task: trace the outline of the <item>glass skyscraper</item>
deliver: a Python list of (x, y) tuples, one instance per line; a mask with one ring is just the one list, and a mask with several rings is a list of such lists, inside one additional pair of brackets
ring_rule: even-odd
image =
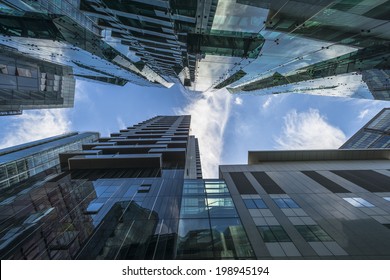
[[(293, 151), (270, 151), (248, 152), (248, 165), (221, 165), (219, 179), (202, 179), (197, 138), (189, 135), (191, 116), (158, 116), (83, 145), (81, 149), (57, 151), (56, 171), (50, 172), (50, 168), (32, 176), (29, 184), (14, 182), (13, 188), (0, 193), (0, 259), (390, 259), (390, 242), (388, 238), (390, 227), (390, 178), (389, 167), (390, 151), (386, 149), (368, 149)], [(34, 158), (45, 160), (42, 167), (47, 168), (45, 155), (34, 153)], [(25, 146), (9, 148), (9, 154), (16, 154)], [(13, 160), (14, 169), (18, 170), (20, 162)], [(7, 172), (13, 168), (7, 166)]]
[(24, 187), (28, 187), (33, 183), (35, 175), (50, 171), (52, 173), (58, 172), (59, 162), (58, 154), (67, 151), (81, 149), (83, 144), (93, 142), (98, 139), (99, 135), (100, 134), (91, 132), (79, 133), (74, 132), (35, 141), (0, 150), (0, 191), (3, 198), (5, 193), (9, 192), (13, 193), (15, 186), (19, 186), (19, 190)]
[(0, 205), (0, 259), (231, 259), (254, 258), (254, 254), (234, 205), (230, 194), (223, 180), (210, 180), (202, 179), (198, 147), (196, 138), (189, 136), (190, 116), (158, 116), (153, 118), (91, 143), (83, 144), (81, 150), (68, 151), (59, 154), (59, 160), (62, 171), (53, 176), (40, 177), (35, 184), (24, 188), (15, 188), (14, 192), (3, 195)]
[(382, 110), (365, 125), (349, 139), (339, 148), (341, 149), (361, 149), (384, 148), (390, 148), (390, 108), (386, 108)]
[(15, 49), (10, 48), (0, 45), (0, 115), (8, 115), (21, 114), (24, 109), (70, 108), (74, 106), (75, 84), (75, 80), (73, 76), (71, 67), (57, 64), (34, 58), (21, 54)]
[[(0, 5), (0, 29), (2, 44), (39, 59), (72, 67), (73, 77), (124, 86), (128, 82), (144, 86), (170, 87), (174, 84), (179, 84), (188, 90), (196, 92), (212, 91), (225, 88), (234, 93), (276, 94), (290, 92), (388, 100), (388, 91), (377, 91), (371, 81), (383, 80), (383, 75), (389, 68), (389, 28), (386, 16), (389, 12), (387, 1), (322, 1), (318, 3), (304, 0), (296, 1), (279, 0), (273, 1), (220, 0), (200, 1), (195, 0), (185, 1), (172, 0), (154, 1), (133, 0), (124, 2), (99, 0), (50, 1), (2, 0)], [(368, 86), (363, 94), (354, 92), (351, 88), (365, 81)], [(25, 45), (27, 37), (30, 43)]]

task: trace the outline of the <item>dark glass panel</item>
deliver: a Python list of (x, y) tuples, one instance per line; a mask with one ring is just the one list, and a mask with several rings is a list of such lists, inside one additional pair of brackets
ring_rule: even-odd
[(233, 181), (236, 186), (239, 193), (242, 194), (257, 194), (256, 190), (253, 187), (243, 172), (231, 172), (229, 173)]
[(177, 259), (209, 259), (214, 257), (213, 250), (211, 233), (209, 221), (208, 219), (180, 219), (179, 223), (178, 238)]

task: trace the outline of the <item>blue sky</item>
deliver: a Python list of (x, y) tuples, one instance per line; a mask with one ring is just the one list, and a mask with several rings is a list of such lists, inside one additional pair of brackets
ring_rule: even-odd
[(301, 94), (284, 94), (264, 96), (252, 95), (230, 95), (226, 90), (193, 94), (184, 92), (176, 85), (170, 89), (141, 87), (130, 84), (123, 87), (113, 86), (78, 80), (77, 85), (75, 105), (73, 109), (32, 110), (25, 111), (23, 116), (0, 117), (0, 147), (10, 146), (70, 131), (98, 131), (103, 136), (157, 115), (192, 114), (192, 133), (199, 138), (204, 178), (214, 178), (218, 176), (218, 164), (235, 164), (246, 163), (248, 150), (293, 149), (337, 148), (352, 135), (382, 108), (388, 106), (388, 102), (360, 99), (317, 96)]

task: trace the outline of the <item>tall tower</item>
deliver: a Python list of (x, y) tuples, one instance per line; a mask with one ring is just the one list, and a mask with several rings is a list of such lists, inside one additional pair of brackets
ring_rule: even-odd
[(59, 159), (62, 172), (41, 177), (35, 183), (5, 195), (0, 199), (0, 259), (227, 259), (254, 258), (254, 254), (230, 194), (223, 179), (202, 179), (197, 139), (193, 136), (189, 136), (191, 116), (158, 116), (93, 142), (84, 144), (80, 149), (59, 153)]
[(98, 139), (99, 133), (90, 132), (78, 133), (74, 132), (43, 139), (0, 150), (0, 196), (3, 197), (7, 194), (14, 193), (18, 190), (31, 186), (34, 182), (38, 181), (50, 173), (56, 174), (60, 169), (56, 168), (59, 164), (58, 153), (72, 150), (81, 149), (82, 144), (94, 142)]
[[(177, 231), (184, 176), (194, 179), (200, 177), (192, 169), (198, 170), (196, 139), (189, 137), (190, 116), (158, 116), (91, 143), (86, 143), (72, 151), (57, 152), (63, 172), (40, 177), (35, 183), (15, 190), (12, 194), (6, 195), (0, 204), (0, 225), (4, 230), (0, 235), (0, 254), (2, 258), (13, 259), (25, 258), (30, 259), (140, 259), (175, 259)], [(9, 149), (14, 154), (23, 152), (23, 147)], [(39, 142), (29, 148), (36, 150), (40, 148)], [(191, 143), (187, 153), (189, 138)]]
[(355, 149), (378, 148), (390, 148), (390, 108), (384, 108), (365, 125), (349, 139), (339, 148), (341, 149)]
[(18, 50), (0, 45), (0, 115), (6, 115), (21, 114), (24, 109), (70, 108), (74, 106), (75, 82), (73, 75), (72, 67), (62, 65), (38, 59), (21, 54)]

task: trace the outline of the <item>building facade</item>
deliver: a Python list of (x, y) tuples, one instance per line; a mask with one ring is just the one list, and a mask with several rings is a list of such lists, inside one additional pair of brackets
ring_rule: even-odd
[[(72, 67), (76, 78), (120, 85), (130, 82), (143, 86), (157, 86), (170, 87), (175, 83), (181, 83), (185, 88), (200, 91), (205, 88), (201, 85), (203, 78), (199, 79), (199, 67), (207, 69), (211, 66), (209, 62), (200, 64), (201, 59), (205, 62), (206, 56), (231, 64), (235, 61), (245, 59), (252, 61), (257, 58), (264, 43), (264, 38), (254, 30), (224, 28), (224, 15), (217, 11), (223, 1), (213, 0), (202, 1), (194, 0), (185, 2), (173, 0), (159, 1), (128, 1), (124, 3), (116, 1), (91, 1), (87, 0), (61, 1), (48, 1), (44, 0), (34, 1), (19, 0), (11, 1), (5, 0), (0, 2), (0, 12), (2, 16), (0, 20), (0, 33), (4, 35), (3, 44), (16, 48), (20, 51), (47, 60), (56, 61)], [(24, 43), (27, 37), (31, 44), (26, 48)], [(241, 20), (246, 21), (243, 14)]]
[(257, 259), (390, 259), (390, 181), (389, 162), (390, 150), (386, 149), (371, 150), (324, 150), (302, 151), (270, 151), (248, 152), (248, 165), (228, 165), (220, 166), (220, 178), (225, 180)]
[[(316, 2), (303, 0), (295, 1), (280, 0), (270, 1), (261, 1), (241, 0), (236, 2), (268, 11), (261, 33), (267, 39), (273, 42), (273, 53), (262, 53), (263, 59), (268, 55), (275, 57), (282, 56), (283, 58), (263, 71), (258, 71), (228, 86), (228, 90), (232, 93), (278, 94), (284, 92), (297, 92), (319, 95), (344, 96), (360, 98), (372, 98), (380, 100), (389, 100), (388, 89), (377, 89), (378, 85), (372, 86), (378, 80), (383, 81), (384, 75), (389, 68), (389, 45), (390, 35), (386, 16), (389, 12), (389, 5), (388, 1), (321, 1)], [(371, 94), (364, 97), (350, 93), (347, 85), (343, 86), (344, 81), (351, 84), (354, 76), (362, 76)], [(298, 44), (291, 44), (295, 40), (312, 44), (312, 48)], [(284, 49), (282, 45), (286, 45), (288, 41), (291, 49)], [(282, 55), (278, 49), (288, 51)], [(294, 53), (290, 57), (287, 52)], [(335, 88), (326, 88), (333, 85)], [(360, 83), (356, 77), (356, 83)]]
[[(296, 1), (199, 0), (181, 1), (177, 0), (125, 1), (87, 0), (55, 1), (1, 0), (0, 5), (0, 24), (1, 44), (14, 48), (23, 53), (48, 61), (72, 67), (74, 78), (119, 85), (130, 82), (141, 86), (170, 87), (175, 84), (195, 92), (215, 91), (226, 87), (231, 92), (248, 92), (262, 94), (271, 94), (296, 91), (313, 94), (388, 100), (388, 94), (383, 91), (372, 90), (371, 82), (383, 78), (382, 71), (389, 70), (389, 24), (386, 19), (389, 7), (387, 1), (322, 1), (318, 3), (304, 0)], [(363, 74), (372, 93), (368, 89), (365, 95), (353, 93), (349, 84), (360, 82)]]
[(233, 259), (254, 258), (254, 254), (225, 183), (217, 179), (210, 180), (202, 179), (197, 139), (189, 135), (190, 123), (190, 116), (158, 116), (91, 143), (81, 145), (83, 149), (60, 153), (59, 158), (62, 171), (53, 176), (43, 177), (33, 185), (5, 195), (0, 203), (0, 259)]
[(20, 54), (16, 49), (5, 48), (0, 46), (0, 109), (1, 115), (10, 115), (21, 114), (24, 109), (70, 108), (74, 106), (75, 81), (71, 67), (57, 64), (37, 59)]
[(365, 125), (349, 139), (339, 148), (341, 149), (369, 149), (386, 148), (390, 148), (390, 108), (384, 108)]
[(2, 198), (9, 190), (12, 194), (15, 186), (19, 186), (19, 190), (33, 182), (36, 175), (46, 171), (51, 170), (50, 172), (57, 172), (56, 167), (59, 166), (59, 159), (58, 154), (65, 151), (81, 149), (82, 145), (88, 143), (96, 141), (99, 137), (99, 133), (86, 132), (84, 133), (70, 133), (52, 137), (0, 150), (0, 190)]

